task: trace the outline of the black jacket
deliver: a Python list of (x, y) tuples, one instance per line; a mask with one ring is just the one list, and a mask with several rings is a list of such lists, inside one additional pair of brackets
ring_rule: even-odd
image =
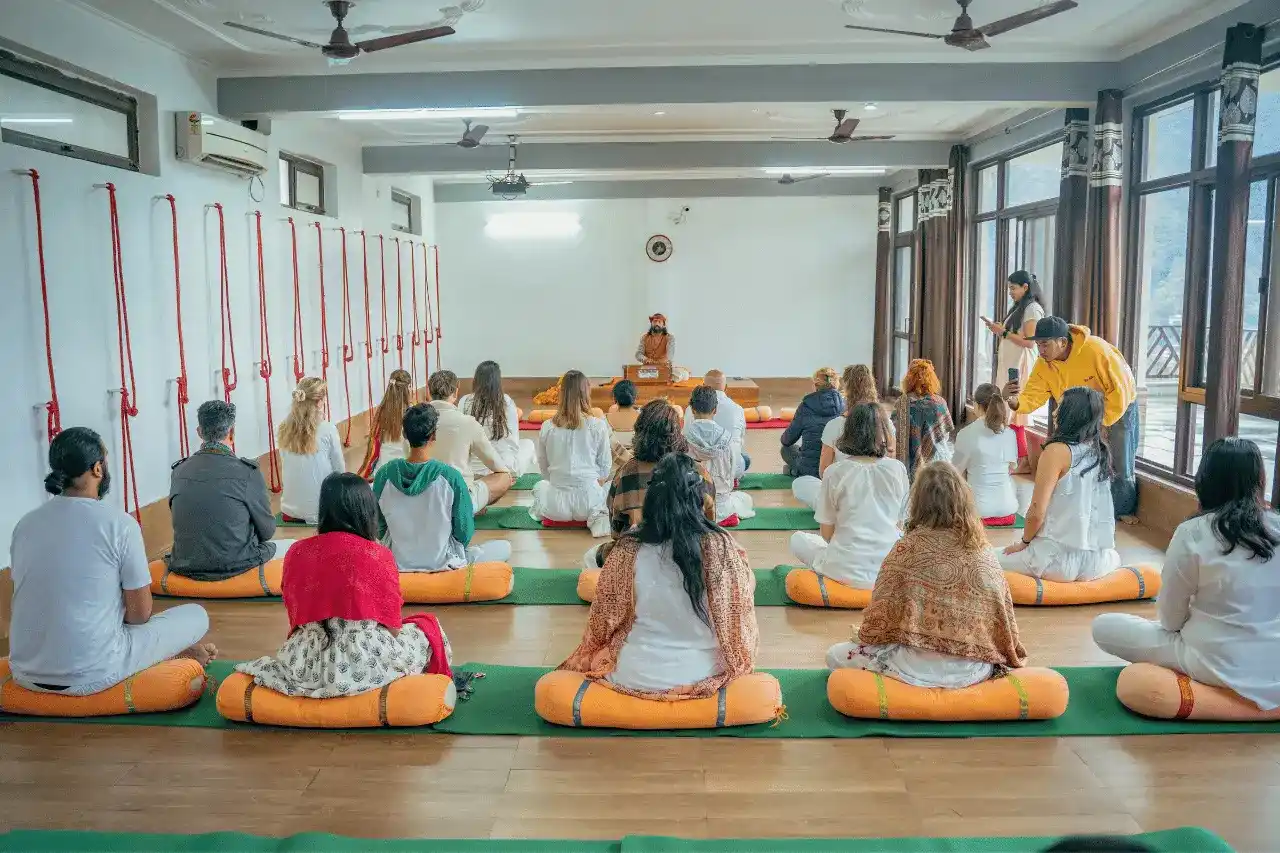
[(276, 545), (269, 541), (277, 529), (264, 478), (256, 462), (216, 450), (201, 450), (173, 466), (170, 500), (174, 542), (168, 561), (171, 572), (196, 580), (211, 581), (223, 580), (256, 568), (275, 557)]
[(844, 412), (844, 401), (839, 392), (833, 389), (811, 392), (803, 398), (793, 420), (781, 436), (781, 443), (785, 448), (801, 441), (800, 458), (795, 467), (800, 475), (818, 476), (821, 453), (821, 435), (828, 422)]

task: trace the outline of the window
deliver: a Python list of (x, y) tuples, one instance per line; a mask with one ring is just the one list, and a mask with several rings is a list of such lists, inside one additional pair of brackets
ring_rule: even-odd
[(913, 192), (899, 198), (896, 203), (895, 233), (909, 232), (915, 230), (915, 193)]
[(392, 209), (391, 226), (393, 230), (408, 233), (419, 233), (415, 225), (413, 212), (414, 200), (412, 196), (396, 190), (392, 190), (391, 195)]
[(0, 51), (0, 141), (109, 166), (139, 171), (138, 106), (136, 98), (94, 83), (67, 75), (49, 66), (21, 59), (13, 54)]
[[(1142, 181), (1148, 181), (1189, 172), (1191, 168), (1195, 103), (1194, 99), (1166, 107), (1143, 118), (1142, 127)], [(1212, 132), (1214, 141), (1207, 147), (1216, 147), (1216, 125)]]
[(916, 194), (914, 190), (895, 199), (894, 244), (892, 259), (893, 335), (891, 352), (893, 385), (900, 385), (915, 350), (915, 305), (917, 297), (915, 282), (915, 216)]
[(1060, 193), (1062, 154), (1062, 142), (1057, 142), (1009, 159), (1005, 165), (1005, 192), (1004, 207), (1014, 207), (1048, 199), (1057, 199)]
[(1255, 158), (1280, 152), (1280, 68), (1276, 68), (1261, 74), (1259, 84), (1259, 98), (1253, 154)]
[(324, 168), (321, 164), (289, 154), (280, 153), (280, 172), (281, 203), (285, 206), (310, 213), (322, 215), (326, 213), (324, 190)]
[(978, 189), (977, 200), (977, 213), (987, 213), (996, 210), (998, 203), (998, 165), (993, 165), (979, 170), (977, 184)]
[[(985, 340), (990, 334), (981, 318), (996, 319), (997, 311), (996, 295), (997, 289), (997, 221), (992, 219), (977, 223), (977, 241), (975, 259), (975, 272), (977, 295), (974, 335), (977, 341)], [(975, 388), (980, 384), (991, 382), (996, 370), (994, 348), (987, 346), (976, 346), (974, 355), (972, 383)], [(997, 319), (1004, 320), (1003, 314)]]

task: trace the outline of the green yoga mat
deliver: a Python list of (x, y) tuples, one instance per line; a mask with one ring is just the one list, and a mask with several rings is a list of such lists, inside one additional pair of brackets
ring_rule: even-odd
[(278, 527), (311, 527), (315, 526), (303, 521), (286, 521), (283, 517), (283, 513), (276, 513), (274, 517), (276, 523)]
[[(807, 508), (766, 508), (757, 509), (755, 518), (743, 520), (734, 530), (743, 531), (775, 531), (816, 530), (820, 528), (815, 520), (813, 511)], [(530, 517), (528, 506), (508, 506), (504, 507), (490, 507), (485, 514), (476, 517), (475, 524), (477, 530), (552, 530), (585, 531), (585, 528), (543, 528), (541, 521)]]
[[(794, 478), (785, 474), (755, 473), (748, 472), (742, 477), (737, 486), (737, 490), (785, 490), (790, 489)], [(542, 479), (540, 475), (535, 473), (521, 476), (516, 481), (513, 490), (524, 491), (532, 490), (534, 486)]]
[(1011, 525), (1000, 526), (986, 525), (986, 529), (991, 530), (1016, 530), (1025, 529), (1026, 519), (1024, 515), (1020, 514), (1016, 514), (1014, 523)]
[[(232, 853), (466, 853), (690, 853), (1038, 853), (1059, 839), (1051, 837), (836, 839), (716, 839), (700, 840), (632, 835), (616, 841), (525, 840), (359, 839), (312, 832), (278, 839), (231, 832), (197, 835), (172, 835), (98, 832), (14, 830), (0, 835), (0, 853)], [(1231, 847), (1216, 834), (1200, 828), (1183, 828), (1127, 836), (1148, 846), (1158, 853), (1234, 853)]]
[[(736, 737), (762, 739), (892, 737), (921, 738), (1114, 736), (1232, 733), (1280, 733), (1280, 721), (1261, 723), (1221, 723), (1149, 720), (1128, 712), (1114, 696), (1119, 667), (1058, 668), (1067, 679), (1072, 694), (1068, 711), (1058, 720), (1042, 721), (973, 723), (921, 723), (881, 720), (854, 720), (842, 716), (826, 702), (827, 670), (768, 670), (780, 680), (788, 718), (779, 723), (720, 729), (651, 732), (559, 727), (540, 720), (533, 708), (534, 684), (548, 668), (462, 663), (456, 670), (485, 672), (486, 678), (477, 680), (472, 698), (459, 704), (453, 715), (431, 728), (399, 730), (428, 734), (436, 732), (464, 735), (493, 735), (562, 737)], [(57, 722), (203, 728), (251, 728), (249, 724), (230, 723), (216, 714), (215, 689), (211, 687), (196, 705), (176, 712), (89, 718), (45, 718), (0, 714), (0, 722)], [(217, 660), (209, 666), (210, 675), (219, 682), (231, 673), (235, 662)], [(356, 733), (376, 733), (378, 729), (357, 729)]]

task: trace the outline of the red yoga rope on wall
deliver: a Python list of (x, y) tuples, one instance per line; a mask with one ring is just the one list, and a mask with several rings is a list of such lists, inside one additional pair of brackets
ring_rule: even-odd
[(397, 324), (396, 345), (399, 368), (404, 369), (404, 325), (403, 310), (401, 241), (399, 237), (392, 238), (396, 245), (397, 258), (396, 262), (397, 290)]
[(411, 270), (411, 285), (413, 325), (410, 350), (411, 370), (413, 393), (415, 403), (418, 398), (417, 359), (416, 350), (421, 344), (421, 337), (418, 308), (416, 269), (416, 257), (412, 242), (410, 248)]
[(430, 375), (430, 354), (428, 345), (434, 342), (435, 338), (433, 331), (433, 319), (434, 315), (432, 306), (429, 255), (428, 244), (421, 244), (424, 263), (424, 295), (426, 303), (424, 357), (427, 374)]
[(361, 230), (363, 270), (364, 304), (364, 324), (366, 336), (365, 341), (367, 390), (369, 407), (372, 408), (372, 391), (371, 366), (373, 355), (373, 345), (371, 327), (370, 289), (368, 262), (367, 251), (368, 253), (367, 231)]
[(435, 266), (435, 285), (436, 299), (435, 303), (436, 319), (435, 337), (437, 361), (437, 367), (441, 366), (440, 343), (442, 339), (442, 334), (440, 290), (440, 256), (439, 245), (434, 246)]
[[(327, 370), (330, 362), (328, 333), (327, 326), (327, 312), (324, 265), (323, 228), (319, 222), (314, 222), (317, 235), (319, 295), (321, 346), (321, 378), (327, 382)], [(330, 408), (329, 399), (326, 394), (324, 408), (326, 420), (330, 417)]]
[(190, 401), (188, 376), (185, 358), (185, 346), (182, 319), (182, 293), (181, 288), (178, 219), (176, 208), (176, 199), (171, 193), (164, 197), (168, 202), (171, 210), (175, 292), (175, 312), (180, 372), (176, 379), (177, 392), (176, 399), (177, 408), (180, 457), (184, 459), (190, 455), (188, 422), (186, 408)]
[(347, 418), (346, 432), (344, 438), (344, 446), (350, 447), (351, 423), (352, 417), (349, 380), (349, 364), (354, 361), (353, 330), (350, 306), (349, 287), (349, 266), (347, 244), (347, 232), (345, 227), (340, 227), (342, 243), (342, 353), (344, 392), (346, 398)]
[(379, 235), (381, 278), (381, 328), (380, 349), (382, 357), (381, 362), (381, 379), (384, 389), (387, 383), (386, 356), (389, 352), (390, 346), (390, 338), (387, 307), (387, 285), (385, 255), (385, 239), (383, 235)]
[[(232, 392), (238, 387), (238, 369), (236, 363), (230, 299), (230, 294), (225, 225), (225, 213), (222, 204), (218, 203), (213, 205), (217, 213), (219, 237), (220, 314), (221, 358), (221, 374), (223, 385), (225, 402), (230, 403)], [(228, 361), (228, 351), (231, 357)]]
[(50, 399), (44, 406), (47, 412), (47, 433), (50, 443), (61, 430), (60, 412), (51, 342), (51, 326), (49, 306), (47, 271), (44, 248), (42, 205), (38, 170), (32, 169), (27, 172), (32, 181), (36, 234), (37, 255), (40, 277), (47, 365), (50, 393)]
[(263, 236), (262, 229), (262, 215), (260, 211), (254, 211), (259, 292), (261, 359), (259, 374), (264, 381), (265, 391), (265, 407), (269, 440), (268, 469), (268, 486), (272, 492), (279, 493), (282, 489), (282, 479), (275, 434), (270, 381), (273, 373), (273, 367), (270, 351)]
[(130, 420), (138, 415), (136, 404), (136, 387), (122, 258), (122, 251), (116, 190), (114, 183), (108, 183), (102, 186), (108, 191), (114, 285), (117, 319), (119, 365), (121, 378), (120, 393), (122, 472), (122, 488), (124, 499), (124, 510), (140, 522), (140, 506)]
[(291, 251), (293, 282), (293, 370), (296, 384), (305, 377), (305, 349), (298, 251), (297, 230), (295, 220), (290, 216), (287, 221), (289, 225), (291, 234)]

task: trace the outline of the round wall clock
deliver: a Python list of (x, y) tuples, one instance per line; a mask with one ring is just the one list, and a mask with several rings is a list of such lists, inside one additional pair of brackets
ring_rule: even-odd
[(650, 260), (656, 262), (666, 262), (672, 254), (673, 248), (670, 238), (664, 235), (654, 235), (647, 240), (646, 247), (646, 252)]

